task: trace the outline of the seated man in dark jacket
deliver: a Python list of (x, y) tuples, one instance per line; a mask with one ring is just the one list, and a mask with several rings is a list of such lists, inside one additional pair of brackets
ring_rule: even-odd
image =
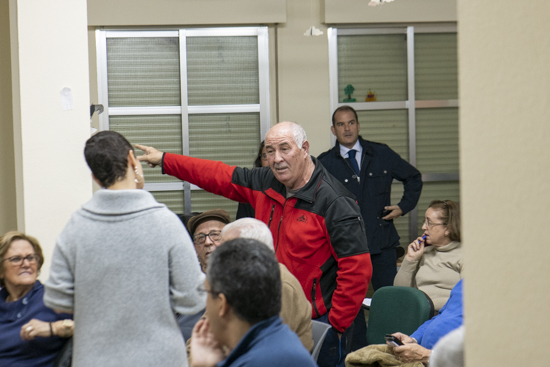
[(281, 283), (279, 266), (274, 254), (263, 244), (256, 240), (239, 238), (225, 243), (214, 251), (210, 257), (207, 272), (207, 277), (204, 283), (204, 291), (208, 293), (206, 311), (207, 319), (200, 320), (193, 330), (191, 345), (192, 356), (191, 367), (221, 366), (259, 366), (312, 367), (316, 365), (309, 353), (303, 346), (296, 334), (283, 324), (279, 316), (281, 305)]

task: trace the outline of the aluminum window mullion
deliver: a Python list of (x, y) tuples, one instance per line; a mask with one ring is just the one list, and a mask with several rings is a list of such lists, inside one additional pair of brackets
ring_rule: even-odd
[[(414, 37), (414, 26), (409, 26), (407, 29), (407, 60), (408, 72), (408, 105), (409, 127), (409, 162), (411, 165), (416, 166), (416, 123), (415, 110), (416, 106), (415, 99), (415, 82)], [(416, 206), (409, 214), (409, 238), (412, 239), (417, 237), (418, 230), (417, 225), (418, 210)]]
[(113, 31), (104, 31), (106, 38), (144, 38), (149, 37), (153, 38), (168, 37), (178, 37), (178, 31), (117, 31), (111, 30)]
[[(329, 51), (329, 86), (331, 93), (330, 104), (330, 108), (331, 114), (339, 107), (338, 96), (338, 59), (337, 44), (338, 28), (329, 27), (327, 31)], [(334, 146), (336, 142), (336, 138), (333, 134), (329, 134), (331, 146)], [(333, 125), (332, 124), (331, 120), (329, 120), (329, 126)]]
[(269, 86), (270, 88), (269, 79), (269, 54), (268, 31), (267, 27), (258, 28), (258, 34), (257, 38), (258, 44), (259, 93), (260, 131), (260, 137), (263, 138), (267, 133), (270, 127)]
[(346, 36), (351, 35), (368, 35), (391, 34), (407, 34), (407, 28), (401, 27), (395, 28), (358, 28), (360, 29), (342, 28), (338, 29), (338, 34)]
[(257, 36), (261, 31), (261, 27), (239, 27), (237, 28), (205, 28), (189, 29), (185, 29), (186, 35), (188, 37), (208, 37), (217, 36)]
[(110, 115), (108, 100), (108, 86), (107, 63), (107, 51), (106, 32), (101, 30), (96, 30), (95, 34), (96, 40), (96, 59), (98, 70), (98, 75), (97, 79), (98, 87), (98, 103), (103, 105), (104, 109), (103, 113), (99, 114), (99, 131), (109, 130), (109, 113)]
[[(189, 117), (188, 119), (189, 111), (188, 101), (187, 62), (187, 30), (181, 29), (179, 33), (180, 51), (180, 74), (181, 96), (181, 111), (182, 133), (182, 151), (184, 155), (189, 155)], [(191, 195), (190, 184), (185, 181), (183, 186), (184, 192), (184, 211), (187, 215), (191, 213)]]

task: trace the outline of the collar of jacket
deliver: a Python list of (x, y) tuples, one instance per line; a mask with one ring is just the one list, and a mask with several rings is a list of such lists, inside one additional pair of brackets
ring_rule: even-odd
[(121, 190), (116, 190), (102, 189), (95, 192), (91, 200), (86, 203), (82, 206), (82, 209), (87, 212), (99, 215), (121, 215), (135, 213), (154, 208), (161, 208), (165, 205), (158, 203), (150, 193), (144, 190), (139, 189)]
[[(368, 141), (364, 140), (360, 134), (358, 138), (358, 139), (363, 149), (363, 156), (366, 154), (372, 155), (373, 154), (373, 150), (371, 145), (370, 145)], [(332, 153), (337, 157), (341, 159), (345, 159), (341, 156), (340, 151), (340, 145), (338, 141), (336, 141), (335, 145), (332, 149)]]
[[(315, 166), (313, 173), (306, 185), (300, 189), (293, 197), (312, 203), (315, 201), (315, 197), (318, 189), (323, 178), (325, 174), (325, 169), (318, 160), (314, 157), (310, 155), (311, 158)], [(286, 187), (279, 181), (274, 177), (271, 184), (271, 189), (282, 195), (283, 204), (286, 197)], [(271, 197), (276, 200), (280, 202), (280, 198)]]

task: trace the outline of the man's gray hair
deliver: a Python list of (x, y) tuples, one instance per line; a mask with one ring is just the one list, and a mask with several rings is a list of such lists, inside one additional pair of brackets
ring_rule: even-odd
[(221, 234), (222, 238), (229, 233), (233, 231), (237, 232), (239, 234), (235, 237), (242, 238), (254, 239), (265, 244), (269, 248), (274, 252), (273, 238), (271, 232), (265, 223), (253, 218), (242, 218), (226, 225), (222, 230)]
[[(307, 140), (307, 136), (305, 131), (302, 126), (296, 123), (288, 121), (279, 122), (288, 124), (293, 136), (293, 140), (301, 150), (303, 147), (303, 143)], [(268, 134), (269, 134), (269, 130), (265, 135), (264, 140), (266, 139)]]
[(307, 141), (307, 136), (305, 131), (301, 125), (294, 123), (293, 123), (289, 125), (293, 134), (293, 138), (295, 142), (301, 150), (304, 142)]

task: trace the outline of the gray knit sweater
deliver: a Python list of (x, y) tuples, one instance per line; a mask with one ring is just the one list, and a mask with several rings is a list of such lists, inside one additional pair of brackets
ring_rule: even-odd
[(73, 360), (73, 367), (91, 366), (95, 367), (120, 366), (187, 366), (186, 349), (174, 313), (189, 314), (196, 313), (205, 307), (205, 298), (198, 293), (197, 288), (204, 280), (193, 246), (188, 234), (175, 214), (168, 210), (164, 204), (159, 204), (150, 193), (142, 190), (100, 190), (95, 193), (92, 199), (73, 215), (56, 241), (49, 278), (45, 285), (44, 303), (53, 309), (65, 311), (74, 310), (75, 326)]

